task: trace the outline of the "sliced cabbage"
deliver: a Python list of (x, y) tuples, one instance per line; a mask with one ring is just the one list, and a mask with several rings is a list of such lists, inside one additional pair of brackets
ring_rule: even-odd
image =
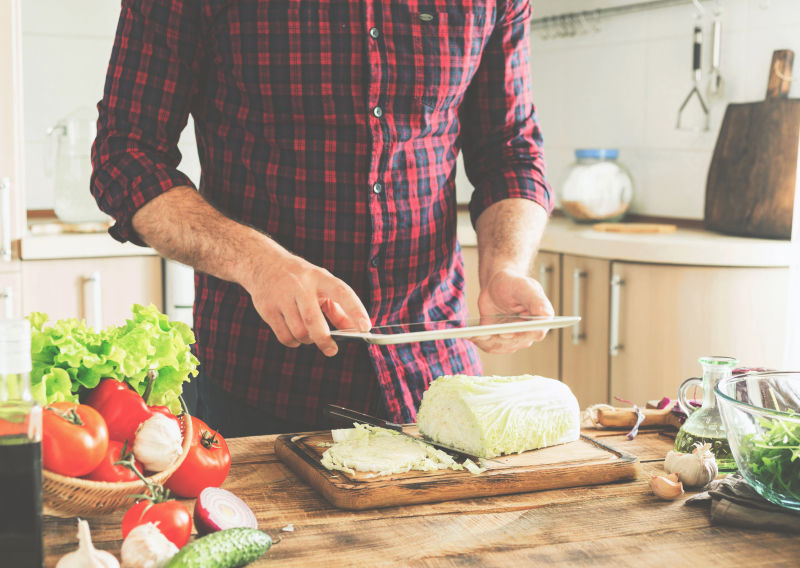
[(560, 444), (577, 440), (580, 433), (580, 414), (578, 402), (567, 385), (557, 380), (531, 375), (504, 377), (495, 376), (481, 377), (456, 375), (441, 377), (435, 380), (424, 394), (417, 417), (417, 423), (421, 433), (432, 440), (480, 457), (487, 458)]
[(464, 467), (456, 462), (450, 455), (427, 444), (391, 430), (362, 424), (355, 424), (355, 428), (331, 430), (334, 442), (323, 454), (321, 462), (327, 469), (343, 471), (352, 474), (356, 471), (365, 472), (372, 472), (378, 475), (387, 475), (406, 472), (412, 470), (430, 471), (448, 468), (461, 471)]

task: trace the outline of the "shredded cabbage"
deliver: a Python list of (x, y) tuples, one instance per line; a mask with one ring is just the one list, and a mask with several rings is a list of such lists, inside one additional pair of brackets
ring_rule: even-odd
[(407, 472), (411, 470), (430, 471), (448, 468), (461, 471), (465, 467), (456, 462), (450, 455), (423, 442), (388, 429), (362, 424), (355, 424), (354, 428), (332, 430), (333, 444), (322, 454), (321, 464), (329, 470), (337, 470), (353, 474), (357, 471), (364, 472), (372, 472), (377, 475), (387, 475)]
[(516, 453), (577, 440), (580, 433), (580, 414), (578, 402), (566, 384), (553, 379), (529, 375), (506, 377), (493, 376), (481, 377), (456, 375), (441, 377), (435, 380), (424, 394), (417, 418), (419, 430), (427, 438), (479, 457), (490, 458), (505, 454)]

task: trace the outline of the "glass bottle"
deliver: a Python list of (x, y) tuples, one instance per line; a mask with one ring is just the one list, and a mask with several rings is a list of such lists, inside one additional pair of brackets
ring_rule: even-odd
[(30, 387), (31, 355), (31, 334), (29, 320), (0, 320), (0, 550), (2, 554), (0, 564), (22, 568), (43, 566), (42, 517), (42, 485), (41, 440), (42, 422), (41, 407), (33, 398)]
[[(731, 357), (707, 356), (699, 359), (703, 371), (702, 380), (695, 377), (685, 380), (678, 390), (678, 403), (688, 417), (677, 434), (674, 447), (677, 452), (691, 453), (696, 444), (711, 443), (711, 450), (715, 457), (720, 472), (735, 472), (737, 468), (729, 445), (725, 428), (714, 394), (714, 388), (719, 381), (730, 376), (739, 360)], [(696, 408), (690, 405), (686, 397), (687, 388), (699, 382), (702, 384), (703, 397), (701, 408)]]

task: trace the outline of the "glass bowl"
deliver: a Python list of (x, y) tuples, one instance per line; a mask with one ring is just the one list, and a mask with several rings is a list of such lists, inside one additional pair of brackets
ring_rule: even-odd
[(769, 501), (790, 509), (800, 510), (800, 372), (762, 372), (734, 376), (721, 380), (714, 389), (726, 429), (729, 443), (740, 473), (757, 492)]

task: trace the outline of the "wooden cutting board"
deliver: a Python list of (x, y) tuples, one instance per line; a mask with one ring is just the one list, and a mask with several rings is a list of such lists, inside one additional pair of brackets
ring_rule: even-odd
[(705, 204), (705, 225), (707, 229), (734, 235), (786, 239), (790, 239), (795, 190), (798, 179), (798, 149), (800, 145), (800, 99), (787, 99), (791, 82), (791, 71), (794, 53), (784, 49), (773, 54), (766, 99), (760, 102), (743, 104), (730, 104), (727, 108), (708, 173)]
[(319, 444), (332, 442), (330, 431), (281, 435), (275, 440), (275, 454), (291, 469), (335, 506), (343, 509), (358, 510), (400, 505), (425, 503), (535, 491), (539, 490), (603, 484), (636, 478), (640, 469), (638, 458), (610, 447), (595, 439), (585, 436), (575, 442), (502, 457), (486, 462), (487, 470), (478, 475), (448, 469), (429, 472), (415, 471), (387, 476), (372, 477), (359, 471), (354, 474), (328, 470), (319, 462), (326, 448)]

